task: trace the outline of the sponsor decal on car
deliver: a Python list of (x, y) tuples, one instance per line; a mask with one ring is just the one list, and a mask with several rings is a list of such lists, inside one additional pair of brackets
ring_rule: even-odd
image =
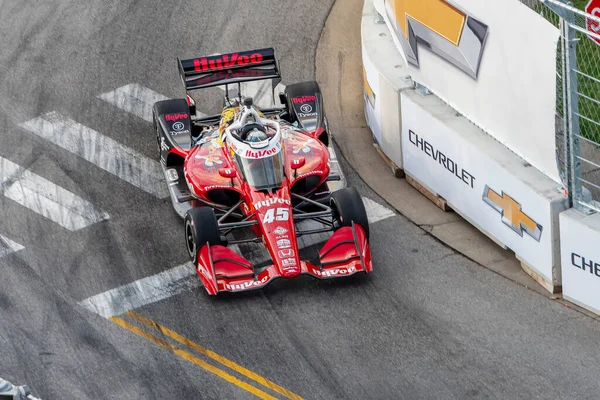
[(171, 168), (167, 170), (167, 175), (169, 180), (173, 182), (178, 180), (179, 178), (178, 173), (176, 169)]
[(231, 291), (241, 290), (245, 290), (254, 287), (258, 287), (263, 285), (269, 281), (270, 277), (269, 275), (265, 275), (265, 276), (258, 280), (244, 282), (239, 284), (235, 284), (225, 283), (224, 285), (227, 290), (233, 290)]
[[(269, 199), (253, 203), (254, 206), (257, 210), (263, 207), (269, 207), (273, 205), (280, 204), (292, 205), (291, 200), (287, 199), (275, 198), (269, 198)], [(287, 232), (287, 230), (284, 231)]]
[(317, 113), (297, 113), (298, 117), (303, 118), (317, 117)]
[(214, 58), (208, 58), (206, 57), (193, 60), (194, 66), (194, 70), (198, 72), (203, 72), (215, 70), (221, 70), (236, 67), (242, 67), (255, 64), (260, 64), (263, 60), (263, 55), (259, 53), (255, 53), (248, 56), (244, 55), (240, 56), (238, 52), (231, 54), (227, 54)]
[(173, 114), (166, 114), (165, 117), (164, 117), (166, 121), (177, 121), (181, 119), (186, 119), (188, 118), (188, 114), (186, 113), (175, 113)]
[(266, 140), (259, 142), (252, 142), (248, 144), (253, 148), (263, 148), (267, 146), (268, 146), (269, 142), (268, 138), (267, 140)]
[(272, 232), (279, 236), (281, 236), (285, 235), (288, 231), (288, 230), (282, 227), (278, 227)]
[(295, 267), (297, 264), (295, 259), (293, 258), (289, 258), (287, 259), (283, 259), (282, 261), (282, 265), (285, 267)]
[(204, 276), (208, 279), (212, 280), (213, 278), (214, 277), (210, 275), (208, 271), (203, 265), (199, 263), (197, 267), (197, 270)]
[(210, 185), (203, 188), (207, 191), (217, 189), (231, 189), (231, 186), (227, 185)]
[(239, 78), (261, 77), (269, 74), (271, 70), (251, 69), (246, 69), (242, 70), (235, 70), (230, 72), (226, 71), (219, 71), (212, 74), (208, 76), (203, 77), (196, 80), (188, 83), (192, 83), (194, 85), (201, 86), (212, 82), (226, 79)]
[(311, 113), (312, 111), (313, 110), (311, 105), (307, 103), (303, 104), (302, 104), (300, 108), (300, 111), (304, 113)]
[(337, 268), (329, 270), (324, 270), (322, 271), (318, 269), (313, 269), (313, 273), (318, 276), (329, 277), (334, 276), (349, 275), (354, 273), (358, 270), (354, 267), (350, 267), (348, 268)]
[(291, 243), (290, 240), (286, 239), (279, 239), (281, 240), (277, 240), (277, 247), (281, 249), (285, 249), (291, 247)]
[(190, 131), (188, 130), (183, 130), (181, 131), (170, 131), (169, 133), (173, 136), (181, 135), (186, 134), (190, 134)]
[(317, 175), (321, 175), (325, 172), (318, 170), (314, 170), (316, 171), (312, 171), (305, 173), (304, 173), (298, 176), (296, 179), (299, 179), (304, 178), (308, 176)]
[(179, 121), (172, 124), (172, 130), (178, 132), (180, 132), (184, 130), (185, 128), (185, 124)]
[(280, 258), (287, 258), (294, 257), (295, 255), (295, 253), (293, 249), (282, 249), (284, 250), (279, 250), (278, 254)]
[(272, 155), (276, 154), (279, 150), (279, 146), (270, 149), (253, 151), (249, 149), (247, 149), (245, 153), (245, 157), (250, 158), (261, 158)]
[(298, 104), (312, 101), (316, 101), (316, 96), (312, 95), (314, 96), (307, 96), (295, 97), (292, 99), (294, 103)]
[(169, 147), (164, 137), (161, 137), (161, 144), (160, 146), (162, 151), (168, 151), (169, 149)]

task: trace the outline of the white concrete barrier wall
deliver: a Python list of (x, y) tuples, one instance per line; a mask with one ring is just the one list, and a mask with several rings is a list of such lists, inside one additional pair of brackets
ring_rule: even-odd
[[(552, 293), (559, 291), (562, 284), (560, 246), (559, 214), (567, 207), (567, 200), (560, 185), (543, 173), (534, 168), (502, 144), (481, 130), (435, 95), (423, 96), (416, 92), (406, 66), (384, 24), (378, 23), (373, 0), (366, 0), (363, 12), (362, 29), (363, 62), (365, 66), (365, 109), (370, 119), (369, 126), (378, 131), (374, 134), (384, 153), (409, 175), (432, 192), (445, 198), (455, 211), (501, 246), (513, 250), (526, 271)], [(369, 103), (371, 90), (378, 105), (373, 107)]]
[(533, 167), (526, 166), (522, 159), (471, 123), (434, 95), (423, 96), (414, 91), (405, 91), (401, 94), (402, 114), (402, 146), (405, 173), (418, 181), (431, 191), (443, 197), (456, 212), (504, 248), (510, 248), (525, 265), (525, 269), (551, 292), (556, 292), (561, 285), (558, 216), (567, 206), (566, 196), (555, 182)]
[(562, 268), (563, 294), (564, 298), (589, 310), (600, 315), (600, 214), (585, 215), (573, 209), (562, 212), (560, 218)]
[(365, 105), (365, 113), (368, 124), (373, 133), (374, 138), (383, 150), (388, 158), (394, 162), (400, 169), (403, 165), (401, 143), (399, 133), (401, 129), (400, 92), (414, 88), (405, 64), (394, 43), (392, 36), (383, 20), (379, 19), (372, 1), (365, 1), (361, 26)]

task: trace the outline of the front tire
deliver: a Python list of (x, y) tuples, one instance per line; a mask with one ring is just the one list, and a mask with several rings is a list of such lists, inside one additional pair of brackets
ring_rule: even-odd
[(185, 231), (186, 247), (190, 258), (196, 267), (198, 260), (198, 252), (207, 243), (211, 246), (222, 244), (217, 220), (213, 209), (209, 207), (198, 207), (190, 209), (186, 214), (184, 219)]
[(334, 192), (332, 193), (331, 204), (334, 214), (334, 218), (339, 223), (340, 227), (351, 227), (353, 222), (362, 226), (365, 232), (367, 239), (369, 238), (369, 223), (365, 207), (361, 197), (356, 188), (352, 187), (348, 187)]

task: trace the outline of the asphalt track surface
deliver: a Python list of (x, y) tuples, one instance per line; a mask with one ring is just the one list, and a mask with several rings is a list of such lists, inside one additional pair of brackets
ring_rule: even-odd
[[(596, 338), (600, 328), (597, 322), (480, 267), (441, 244), (400, 215), (378, 222), (371, 227), (375, 272), (370, 276), (327, 282), (304, 279), (274, 283), (263, 291), (209, 300), (198, 286), (110, 321), (76, 305), (85, 298), (170, 269), (187, 261), (181, 233), (182, 227), (167, 198), (158, 198), (21, 127), (27, 121), (54, 111), (151, 158), (156, 154), (150, 123), (96, 97), (134, 82), (171, 98), (183, 95), (174, 58), (271, 46), (277, 49), (286, 84), (314, 78), (314, 52), (332, 1), (257, 1), (44, 1), (0, 0), (0, 147), (2, 186), (0, 198), (0, 234), (7, 239), (0, 247), (0, 377), (28, 386), (42, 399), (243, 399), (262, 393), (279, 398), (338, 399), (597, 398), (600, 391), (600, 352)], [(13, 184), (28, 174), (43, 178), (84, 200), (99, 212), (79, 228), (63, 221), (62, 225), (33, 211), (46, 201), (25, 207)], [(385, 204), (343, 163), (349, 183), (370, 199)], [(210, 91), (198, 109), (215, 112), (218, 92)], [(279, 385), (266, 388), (261, 376)], [(161, 324), (161, 331), (144, 325)]]

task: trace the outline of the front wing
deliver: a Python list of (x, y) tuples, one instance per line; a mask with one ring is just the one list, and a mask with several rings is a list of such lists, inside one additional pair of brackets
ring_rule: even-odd
[[(198, 262), (196, 266), (197, 273), (205, 288), (210, 295), (215, 295), (220, 292), (238, 292), (259, 289), (265, 286), (274, 280), (282, 277), (276, 266), (272, 265), (256, 274), (252, 264), (247, 260), (224, 246), (211, 246), (207, 244), (199, 250)], [(372, 271), (372, 264), (370, 246), (364, 230), (360, 225), (354, 224), (350, 227), (343, 227), (336, 231), (325, 244), (319, 253), (319, 265), (314, 265), (305, 261), (301, 261), (301, 267), (298, 275), (305, 274), (320, 279), (329, 279), (353, 275), (359, 272), (368, 273)]]

